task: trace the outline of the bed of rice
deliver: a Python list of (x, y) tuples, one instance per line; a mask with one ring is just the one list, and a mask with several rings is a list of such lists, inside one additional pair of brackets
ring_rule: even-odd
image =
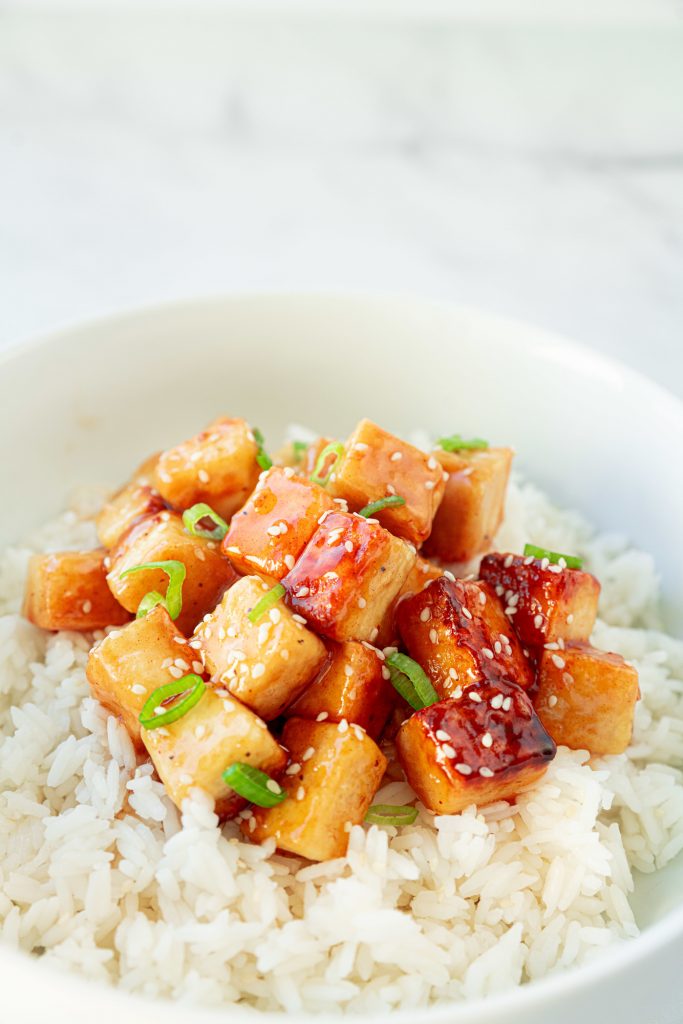
[[(650, 556), (631, 550), (618, 537), (598, 536), (577, 515), (556, 510), (533, 486), (514, 484), (498, 546), (515, 551), (525, 540), (581, 554), (602, 581), (601, 617), (593, 637), (598, 646), (620, 652), (639, 668), (642, 693), (632, 747), (626, 755), (590, 761), (585, 753), (560, 749), (543, 782), (516, 801), (439, 818), (421, 810), (416, 825), (402, 829), (354, 827), (346, 859), (314, 865), (242, 842), (233, 823), (220, 828), (210, 806), (198, 793), (179, 816), (146, 764), (138, 768), (125, 730), (90, 697), (83, 669), (93, 637), (66, 633), (47, 635), (17, 616), (29, 551), (91, 546), (96, 542), (87, 509), (69, 512), (22, 548), (6, 551), (0, 560), (0, 930), (3, 940), (64, 966), (135, 991), (211, 1004), (241, 1004), (263, 1009), (355, 1012), (458, 1000), (489, 994), (586, 960), (613, 942), (638, 933), (629, 902), (633, 869), (649, 872), (668, 863), (683, 847), (683, 645), (658, 631), (656, 574)], [(405, 783), (392, 783), (379, 792), (376, 802), (401, 803), (415, 799)]]

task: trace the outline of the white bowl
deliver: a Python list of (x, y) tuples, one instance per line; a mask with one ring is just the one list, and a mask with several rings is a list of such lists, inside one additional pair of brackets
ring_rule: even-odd
[[(580, 509), (601, 528), (617, 530), (654, 554), (661, 570), (669, 628), (680, 633), (683, 607), (683, 479), (678, 469), (683, 448), (683, 405), (642, 376), (566, 341), (522, 325), (469, 310), (396, 297), (323, 296), (248, 296), (191, 303), (129, 314), (71, 330), (7, 352), (0, 358), (0, 435), (6, 481), (0, 506), (0, 545), (16, 539), (58, 511), (76, 484), (124, 480), (137, 459), (190, 433), (221, 412), (246, 416), (274, 440), (292, 420), (341, 436), (364, 414), (401, 433), (423, 426), (433, 433), (479, 434), (517, 448), (519, 465), (563, 504)], [(566, 1024), (609, 1016), (623, 1024), (681, 1022), (680, 951), (683, 934), (683, 856), (663, 872), (639, 879), (635, 900), (643, 935), (609, 950), (588, 965), (489, 999), (404, 1015), (415, 1024), (484, 1024), (505, 1018), (506, 1024)], [(9, 1024), (34, 1022), (160, 1024), (216, 1021), (227, 1013), (135, 998), (56, 971), (15, 952), (0, 952), (1, 1018)], [(396, 1024), (402, 1013), (371, 1020)], [(263, 1022), (281, 1022), (280, 1015), (262, 1015)]]

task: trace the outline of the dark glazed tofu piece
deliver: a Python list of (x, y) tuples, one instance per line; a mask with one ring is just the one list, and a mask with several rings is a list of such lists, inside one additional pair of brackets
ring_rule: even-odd
[(503, 519), (508, 481), (513, 455), (512, 448), (490, 448), (481, 450), (455, 452), (435, 451), (434, 456), (448, 475), (443, 498), (435, 517), (430, 536), (425, 545), (425, 553), (447, 562), (466, 562), (490, 548)]
[(130, 620), (128, 612), (116, 601), (107, 585), (103, 549), (83, 552), (72, 551), (34, 555), (29, 563), (23, 608), (24, 617), (41, 628), (53, 631), (63, 630), (86, 631), (101, 629), (109, 625), (120, 625)]
[(396, 740), (398, 756), (409, 783), (427, 808), (437, 814), (456, 814), (471, 804), (481, 805), (513, 798), (523, 789), (538, 781), (555, 755), (556, 746), (545, 730), (525, 692), (513, 684), (492, 683), (468, 688), (460, 698), (443, 700), (415, 713), (401, 727)]
[(597, 613), (600, 585), (596, 578), (584, 571), (565, 568), (535, 558), (503, 553), (486, 555), (481, 563), (480, 576), (495, 589), (505, 608), (505, 612), (522, 643), (536, 648), (557, 640), (588, 640), (593, 629)]
[(165, 500), (174, 508), (182, 512), (196, 503), (206, 503), (224, 519), (229, 520), (233, 513), (242, 506), (256, 485), (260, 472), (256, 457), (258, 449), (251, 427), (242, 419), (218, 418), (201, 433), (160, 455), (154, 477), (154, 485)]
[(323, 488), (298, 475), (289, 467), (273, 467), (261, 477), (256, 489), (242, 509), (235, 514), (222, 544), (222, 551), (240, 573), (246, 575), (256, 572), (279, 580), (290, 571), (318, 526), (318, 519), (326, 512), (339, 508)]
[(214, 541), (188, 534), (177, 514), (164, 511), (133, 526), (110, 552), (110, 568), (107, 577), (109, 588), (121, 605), (131, 613), (135, 613), (143, 597), (153, 589), (165, 595), (168, 585), (168, 577), (162, 570), (154, 569), (142, 571), (120, 578), (124, 571), (137, 565), (150, 562), (177, 560), (185, 565), (187, 573), (182, 592), (182, 610), (175, 625), (184, 633), (189, 634), (200, 619), (215, 607), (222, 594), (238, 577), (228, 560), (221, 555)]
[(244, 833), (258, 843), (273, 836), (278, 848), (318, 862), (345, 855), (351, 826), (362, 823), (386, 769), (387, 761), (377, 745), (358, 725), (321, 723), (291, 718), (285, 725), (281, 741), (290, 754), (290, 764), (280, 782), (288, 798), (274, 808), (253, 807), (251, 816), (242, 823)]
[(366, 505), (388, 496), (397, 495), (405, 499), (405, 505), (387, 508), (377, 513), (376, 518), (387, 530), (419, 547), (429, 535), (434, 517), (444, 491), (444, 474), (436, 458), (401, 440), (366, 419), (360, 422), (346, 443), (343, 454), (335, 466), (329, 484), (329, 492), (337, 497), (346, 499), (351, 511), (358, 511)]
[(400, 603), (397, 610), (397, 620), (401, 636), (410, 656), (422, 666), (441, 698), (459, 695), (467, 685), (497, 679), (510, 681), (524, 688), (530, 687), (533, 681), (533, 669), (510, 625), (494, 592), (486, 583), (441, 577), (428, 585), (426, 589)]
[(359, 642), (350, 641), (332, 645), (329, 665), (286, 712), (288, 716), (317, 720), (323, 714), (326, 720), (339, 723), (342, 719), (361, 725), (371, 737), (377, 738), (385, 724), (394, 705), (395, 692), (389, 680), (389, 673), (377, 651)]
[(120, 490), (103, 506), (96, 520), (96, 525), (98, 537), (103, 546), (108, 549), (114, 547), (131, 526), (144, 517), (155, 515), (166, 508), (166, 504), (159, 494), (150, 486), (131, 483)]
[(571, 643), (556, 651), (544, 650), (541, 656), (538, 675), (539, 681), (535, 704), (538, 715), (555, 742), (576, 749), (586, 749), (593, 755), (613, 755), (622, 753), (628, 746), (631, 739), (635, 706), (639, 696), (638, 674), (621, 656), (597, 650), (586, 643)]
[(114, 715), (121, 719), (138, 751), (144, 751), (139, 716), (146, 701), (154, 690), (191, 672), (204, 672), (196, 654), (171, 620), (165, 608), (157, 605), (143, 618), (132, 621), (119, 630), (114, 630), (92, 649), (86, 667), (86, 674), (94, 697)]
[(291, 608), (303, 616), (314, 630), (332, 640), (375, 640), (383, 617), (403, 584), (415, 560), (415, 548), (391, 534), (377, 523), (357, 515), (341, 512), (331, 512), (323, 516), (316, 531), (293, 568), (282, 581), (287, 591), (287, 601)]

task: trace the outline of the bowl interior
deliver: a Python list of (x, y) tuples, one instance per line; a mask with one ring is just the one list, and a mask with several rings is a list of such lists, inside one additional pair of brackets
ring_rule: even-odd
[[(128, 477), (132, 465), (153, 451), (183, 438), (222, 412), (246, 417), (275, 440), (292, 421), (341, 437), (365, 414), (402, 435), (421, 427), (436, 435), (458, 431), (516, 447), (519, 466), (561, 503), (584, 512), (598, 527), (625, 533), (632, 542), (654, 553), (662, 576), (667, 624), (680, 635), (683, 605), (683, 550), (678, 527), (683, 520), (683, 479), (675, 470), (683, 444), (683, 406), (644, 378), (566, 342), (518, 324), (466, 310), (397, 298), (255, 296), (183, 305), (124, 316), (65, 333), (5, 355), (0, 367), (0, 438), (8, 486), (0, 507), (0, 546), (17, 539), (59, 511), (73, 488), (84, 483), (116, 483)], [(650, 925), (679, 902), (683, 886), (683, 861), (680, 857), (664, 873), (639, 880), (636, 902), (641, 924)]]

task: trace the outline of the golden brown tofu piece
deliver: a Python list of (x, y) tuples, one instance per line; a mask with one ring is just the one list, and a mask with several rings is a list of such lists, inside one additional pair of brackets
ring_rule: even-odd
[(377, 513), (376, 518), (387, 530), (419, 547), (429, 535), (434, 517), (444, 491), (444, 475), (438, 460), (387, 432), (365, 418), (358, 425), (346, 443), (343, 454), (335, 465), (328, 488), (334, 496), (346, 499), (351, 511), (358, 511), (368, 504), (392, 495), (397, 495), (405, 499), (405, 505), (387, 508)]
[(343, 856), (347, 850), (350, 827), (362, 823), (388, 763), (377, 745), (358, 725), (321, 723), (293, 718), (286, 723), (281, 740), (290, 753), (290, 765), (280, 782), (288, 798), (272, 809), (253, 807), (252, 816), (243, 822), (243, 831), (257, 843), (273, 836), (279, 849), (317, 861)]
[(121, 719), (139, 752), (143, 750), (139, 716), (146, 701), (154, 690), (192, 672), (203, 672), (201, 662), (162, 606), (156, 606), (144, 617), (130, 622), (120, 630), (114, 630), (91, 650), (86, 668), (86, 674), (94, 697), (114, 715)]
[(303, 616), (316, 631), (333, 640), (375, 640), (379, 632), (379, 626), (391, 603), (399, 591), (415, 560), (415, 549), (371, 520), (345, 512), (330, 512), (323, 516), (316, 531), (293, 568), (282, 581), (287, 591), (287, 601), (292, 609)]
[(448, 476), (442, 501), (436, 514), (430, 535), (425, 545), (425, 553), (447, 562), (466, 562), (490, 548), (503, 519), (506, 494), (513, 455), (512, 448), (490, 448), (479, 450), (453, 452), (435, 451), (434, 456)]
[(142, 729), (143, 741), (169, 796), (178, 807), (196, 786), (215, 800), (217, 814), (223, 819), (234, 815), (246, 805), (246, 801), (240, 797), (223, 781), (222, 774), (232, 763), (244, 763), (272, 775), (280, 774), (287, 761), (287, 755), (260, 718), (233, 698), (208, 689), (197, 704), (186, 714), (175, 722), (152, 730)]
[(96, 520), (98, 538), (105, 548), (113, 548), (135, 522), (147, 516), (154, 515), (166, 509), (166, 504), (159, 494), (149, 486), (131, 483), (117, 492), (102, 508)]
[(201, 618), (215, 607), (223, 592), (237, 577), (229, 561), (223, 557), (214, 541), (188, 534), (183, 526), (181, 516), (165, 511), (136, 523), (110, 552), (110, 568), (107, 579), (111, 591), (123, 607), (134, 613), (145, 595), (153, 589), (165, 595), (168, 585), (168, 577), (162, 570), (154, 569), (140, 571), (121, 578), (125, 570), (144, 563), (172, 560), (182, 561), (187, 570), (182, 592), (182, 609), (176, 623), (179, 629), (187, 636)]
[(326, 715), (325, 720), (338, 723), (343, 719), (362, 726), (371, 737), (378, 738), (394, 706), (395, 692), (389, 680), (389, 673), (378, 653), (375, 649), (355, 641), (348, 641), (343, 643), (331, 645), (331, 657), (327, 667), (286, 712), (288, 716), (315, 720), (321, 715)]
[(584, 749), (595, 755), (621, 754), (628, 746), (631, 739), (635, 706), (639, 696), (638, 672), (619, 655), (597, 650), (586, 643), (576, 642), (557, 650), (543, 650), (540, 658), (535, 706), (543, 725), (556, 743), (575, 749)]
[(481, 563), (480, 577), (494, 587), (504, 605), (506, 614), (523, 644), (540, 647), (559, 638), (566, 640), (588, 640), (592, 631), (597, 613), (600, 585), (595, 577), (581, 570), (562, 568), (547, 561), (510, 554), (495, 553), (485, 556)]
[(234, 515), (229, 530), (222, 543), (222, 550), (239, 572), (246, 575), (257, 572), (279, 580), (289, 572), (318, 527), (318, 520), (325, 512), (338, 508), (325, 490), (287, 467), (272, 467), (267, 473), (263, 474), (256, 489), (242, 509)]
[(103, 549), (83, 552), (72, 551), (34, 555), (30, 560), (26, 582), (23, 611), (25, 617), (39, 627), (48, 630), (90, 631), (127, 622), (130, 616), (113, 597), (107, 585)]
[(401, 727), (396, 740), (398, 756), (410, 784), (426, 807), (436, 814), (456, 814), (471, 804), (482, 805), (510, 798), (540, 779), (556, 752), (555, 745), (544, 729), (528, 697), (523, 690), (513, 684), (488, 683), (467, 688), (460, 698), (442, 700), (415, 713)]
[(203, 432), (160, 455), (155, 473), (154, 485), (166, 501), (181, 512), (197, 503), (206, 503), (227, 521), (241, 507), (256, 485), (260, 472), (256, 457), (258, 449), (251, 427), (242, 419), (217, 418)]
[(459, 695), (466, 686), (488, 680), (506, 680), (525, 688), (530, 687), (534, 679), (533, 668), (512, 629), (493, 590), (484, 583), (459, 579), (453, 580), (444, 576), (430, 583), (427, 588), (400, 603), (396, 614), (401, 636), (409, 655), (421, 665), (430, 678), (439, 696), (443, 698)]
[(395, 644), (399, 637), (398, 626), (396, 622), (396, 612), (398, 605), (403, 599), (421, 591), (433, 580), (443, 575), (444, 570), (418, 555), (414, 564), (396, 597), (387, 611), (380, 626), (379, 634), (375, 642), (377, 646), (381, 648)]
[(280, 601), (252, 624), (247, 615), (271, 587), (257, 576), (242, 577), (224, 596), (220, 604), (198, 625), (192, 643), (197, 648), (212, 679), (225, 685), (232, 694), (266, 720), (277, 718), (289, 704), (296, 700), (327, 661), (327, 651), (321, 640), (313, 633)]

